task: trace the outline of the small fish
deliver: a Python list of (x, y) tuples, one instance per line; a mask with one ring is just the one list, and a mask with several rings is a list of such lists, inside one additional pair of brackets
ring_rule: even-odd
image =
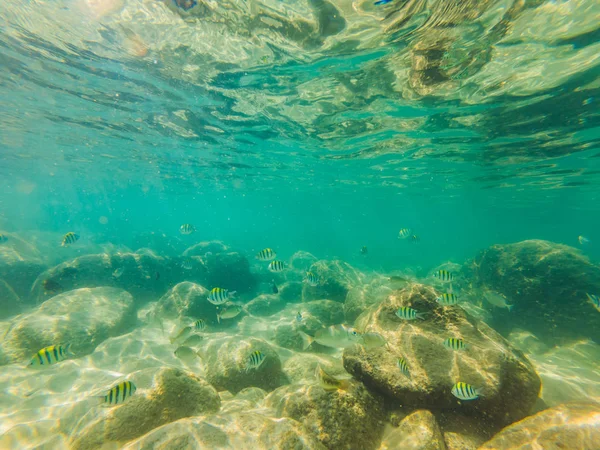
[(185, 270), (191, 270), (193, 269), (193, 265), (191, 261), (192, 260), (186, 259), (181, 262), (181, 267)]
[(302, 315), (301, 312), (297, 312), (296, 319), (296, 321), (300, 323), (301, 321), (302, 323), (303, 317)]
[(191, 364), (195, 363), (197, 359), (200, 355), (197, 351), (193, 349), (188, 346), (182, 345), (177, 348), (174, 352), (175, 356), (183, 361)]
[(197, 331), (204, 331), (206, 328), (206, 323), (203, 319), (199, 319), (194, 322), (194, 329)]
[(457, 382), (453, 387), (451, 391), (453, 395), (461, 400), (473, 400), (478, 398), (482, 394), (479, 390), (468, 384), (463, 382)]
[(5, 235), (4, 234), (0, 234), (0, 244), (6, 243), (8, 241), (8, 237)]
[(185, 11), (187, 11), (197, 5), (197, 0), (173, 0), (173, 3), (179, 8)]
[(63, 287), (57, 282), (51, 279), (47, 279), (43, 281), (42, 285), (44, 289), (44, 294), (47, 295), (53, 295), (59, 293), (63, 291)]
[(338, 325), (334, 325), (317, 331), (315, 334), (314, 339), (304, 333), (300, 333), (303, 339), (303, 349), (308, 348), (313, 341), (325, 346), (335, 348), (345, 348), (360, 343), (362, 338), (360, 333), (355, 329), (342, 324)]
[(315, 287), (319, 284), (319, 280), (317, 276), (312, 272), (310, 272), (310, 271), (306, 273), (306, 276), (305, 281), (311, 286)]
[(463, 350), (468, 348), (468, 346), (462, 339), (456, 338), (446, 338), (448, 339), (444, 340), (443, 345), (447, 348), (453, 350)]
[(387, 341), (381, 334), (374, 332), (368, 332), (362, 334), (362, 338), (361, 343), (364, 347), (368, 349), (381, 347), (387, 345)]
[(600, 311), (600, 298), (598, 295), (586, 293), (586, 295), (591, 303), (592, 303), (597, 310)]
[(171, 336), (170, 341), (172, 344), (177, 342), (180, 341), (187, 339), (190, 335), (193, 332), (194, 328), (193, 326), (187, 326), (183, 328), (176, 334), (175, 338)]
[(246, 371), (249, 371), (251, 369), (258, 369), (262, 364), (266, 358), (264, 354), (257, 350), (251, 353), (248, 357), (246, 361)]
[(36, 353), (32, 358), (29, 365), (35, 367), (52, 365), (67, 359), (67, 357), (72, 356), (72, 352), (70, 350), (70, 343), (64, 346), (60, 345), (55, 345), (43, 348)]
[(78, 235), (73, 232), (67, 232), (63, 237), (61, 245), (63, 247), (65, 247), (76, 242), (80, 238), (79, 235)]
[(276, 258), (276, 252), (274, 251), (270, 248), (266, 248), (257, 253), (258, 254), (254, 257), (258, 260), (265, 261), (270, 261)]
[(200, 335), (197, 334), (193, 334), (185, 340), (182, 344), (182, 346), (193, 347), (201, 344), (204, 339), (204, 337)]
[(404, 239), (410, 236), (411, 234), (411, 230), (408, 228), (402, 228), (399, 232), (398, 238), (400, 239)]
[(183, 235), (189, 235), (195, 232), (196, 230), (194, 226), (192, 224), (186, 223), (187, 224), (182, 224), (180, 227), (180, 233)]
[(221, 305), (225, 303), (231, 299), (235, 295), (235, 291), (230, 292), (226, 289), (215, 287), (210, 292), (208, 298), (209, 302), (215, 305)]
[(455, 304), (459, 303), (459, 299), (457, 295), (453, 293), (443, 293), (438, 297), (437, 296), (436, 301), (440, 304), (444, 306), (457, 305)]
[(435, 272), (434, 272), (433, 276), (441, 281), (451, 281), (455, 278), (454, 277), (452, 273), (446, 270), (441, 269)]
[(278, 294), (279, 292), (279, 290), (277, 286), (273, 280), (272, 282), (272, 291), (274, 294)]
[(324, 390), (329, 391), (334, 391), (340, 389), (344, 390), (348, 389), (350, 383), (348, 379), (341, 380), (331, 375), (326, 372), (321, 368), (320, 364), (317, 364), (315, 375), (320, 385)]
[(228, 319), (233, 318), (240, 314), (243, 310), (242, 306), (238, 305), (232, 305), (217, 313), (217, 319), (219, 324), (222, 318), (223, 319)]
[(580, 245), (585, 245), (590, 243), (590, 240), (586, 237), (581, 235), (579, 236), (578, 237), (578, 241)]
[(397, 366), (400, 370), (405, 376), (410, 377), (410, 374), (407, 362), (406, 361), (403, 357), (399, 357), (397, 362)]
[(112, 275), (113, 277), (118, 279), (119, 278), (123, 275), (124, 271), (124, 267), (123, 269), (122, 267), (115, 270)]
[(110, 389), (107, 395), (102, 396), (98, 397), (103, 404), (108, 405), (115, 405), (123, 403), (135, 393), (137, 389), (134, 383), (130, 381), (123, 381)]
[(395, 312), (396, 316), (404, 320), (412, 320), (416, 319), (425, 320), (425, 313), (420, 313), (415, 310), (415, 309), (408, 307), (401, 307)]
[(506, 298), (500, 294), (494, 291), (487, 290), (483, 293), (485, 300), (494, 306), (501, 308), (507, 308), (511, 312), (514, 305), (509, 305)]
[(365, 255), (369, 254), (368, 253), (368, 250), (366, 246), (362, 246), (360, 250), (360, 254)]
[(374, 2), (374, 5), (384, 5), (389, 3), (393, 1), (394, 0), (376, 0), (378, 1)]
[(389, 276), (389, 281), (397, 283), (404, 283), (408, 282), (408, 279), (404, 277), (398, 276), (391, 276), (390, 278)]
[(285, 263), (284, 263), (281, 261), (275, 260), (271, 262), (268, 267), (268, 270), (272, 272), (280, 272), (284, 270), (285, 268)]
[(412, 242), (416, 242), (415, 243), (420, 241), (420, 237), (417, 235), (412, 235), (410, 238)]

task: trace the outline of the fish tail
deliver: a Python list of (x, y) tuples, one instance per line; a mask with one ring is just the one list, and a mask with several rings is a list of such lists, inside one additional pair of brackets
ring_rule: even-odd
[(219, 312), (217, 312), (216, 315), (218, 323), (220, 324), (221, 317), (221, 313)]
[(416, 317), (421, 320), (426, 320), (427, 314), (428, 313), (418, 313), (417, 312)]
[(302, 349), (305, 350), (311, 345), (314, 340), (314, 338), (301, 331), (299, 331), (299, 334), (302, 339)]
[(71, 348), (71, 343), (67, 343), (64, 348), (65, 352), (70, 356), (74, 356), (74, 353)]
[(229, 293), (230, 297), (232, 297), (236, 295), (237, 293), (237, 291), (230, 291)]
[(509, 310), (510, 313), (514, 307), (514, 305), (506, 305), (508, 310)]
[(485, 397), (485, 390), (482, 388), (475, 388), (475, 394), (479, 397)]

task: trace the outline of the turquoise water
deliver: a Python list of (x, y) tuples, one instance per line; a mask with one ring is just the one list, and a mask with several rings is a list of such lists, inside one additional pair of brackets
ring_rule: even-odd
[[(600, 213), (600, 120), (599, 3), (591, 0), (503, 1), (399, 0), (376, 6), (372, 1), (270, 0), (202, 2), (187, 11), (170, 0), (94, 0), (28, 1), (7, 0), (0, 5), (0, 232), (8, 236), (5, 249), (15, 242), (18, 259), (37, 258), (39, 273), (29, 273), (26, 284), (13, 288), (30, 310), (40, 301), (26, 293), (43, 271), (80, 256), (148, 248), (158, 256), (175, 259), (199, 241), (222, 241), (247, 259), (259, 286), (241, 293), (244, 303), (269, 290), (270, 274), (253, 259), (258, 250), (272, 246), (286, 263), (298, 251), (310, 252), (318, 260), (341, 260), (360, 270), (366, 280), (401, 272), (424, 279), (448, 261), (462, 265), (492, 245), (539, 239), (576, 248), (595, 265), (600, 258), (600, 237), (596, 226)], [(186, 276), (161, 267), (161, 284), (154, 293), (156, 301)], [(600, 396), (586, 387), (589, 380), (576, 384), (569, 400)], [(81, 236), (76, 245), (61, 250), (61, 237), (70, 230)], [(571, 286), (575, 296), (583, 299), (595, 281)], [(398, 239), (400, 228), (410, 228), (420, 242)], [(302, 282), (303, 272), (277, 280), (278, 284)], [(197, 231), (188, 237), (178, 232), (183, 223), (193, 224)], [(59, 279), (64, 286), (91, 287), (82, 281)], [(473, 304), (481, 308), (481, 293), (472, 291)], [(8, 267), (12, 258), (6, 249), (1, 263)], [(576, 378), (582, 374), (561, 374), (551, 379)], [(94, 286), (121, 282), (102, 278)], [(14, 272), (2, 270), (7, 283)], [(136, 299), (136, 310), (148, 306)], [(494, 323), (480, 311), (478, 318)], [(536, 366), (539, 374), (552, 369)], [(578, 235), (590, 240), (581, 245)]]

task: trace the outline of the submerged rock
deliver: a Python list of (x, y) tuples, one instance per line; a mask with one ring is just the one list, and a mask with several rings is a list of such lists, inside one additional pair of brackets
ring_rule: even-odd
[(324, 260), (320, 260), (311, 265), (309, 269), (319, 280), (318, 286), (312, 286), (307, 283), (303, 283), (303, 301), (326, 299), (332, 300), (338, 302), (344, 302), (349, 291), (360, 282), (362, 275), (358, 270), (343, 261), (337, 260), (330, 261)]
[(586, 293), (600, 295), (600, 267), (591, 263), (580, 251), (568, 246), (540, 240), (529, 240), (513, 244), (503, 245), (495, 245), (481, 252), (466, 268), (472, 275), (472, 280), (475, 285), (492, 290), (505, 296), (513, 308), (511, 313), (506, 309), (497, 308), (493, 310), (495, 319), (491, 324), (506, 335), (514, 328), (528, 330), (545, 342), (562, 343), (566, 340), (574, 340), (587, 337), (600, 343), (600, 314), (588, 300)]
[[(356, 328), (379, 333), (387, 340), (389, 346), (369, 349), (357, 345), (345, 349), (343, 359), (346, 370), (370, 388), (377, 391), (407, 407), (418, 408), (452, 409), (458, 414), (474, 417), (482, 421), (482, 427), (491, 432), (524, 417), (530, 413), (540, 390), (540, 380), (531, 364), (521, 352), (513, 348), (499, 334), (483, 323), (471, 318), (459, 306), (441, 307), (435, 300), (437, 294), (433, 288), (424, 285), (414, 284), (391, 295), (380, 305), (364, 313), (356, 322)], [(458, 381), (467, 383), (485, 392), (485, 396), (473, 401), (460, 401), (451, 394), (452, 386)], [(403, 321), (396, 316), (396, 311), (403, 306), (411, 307), (421, 313), (427, 313), (426, 320)], [(453, 351), (445, 347), (443, 341), (449, 337), (460, 338), (471, 345), (469, 349)], [(398, 367), (399, 357), (404, 358), (408, 366), (408, 374), (403, 373)]]
[(195, 283), (186, 281), (176, 285), (160, 298), (157, 304), (152, 309), (151, 314), (157, 317), (177, 318), (202, 319), (207, 323), (213, 325), (217, 324), (217, 307), (208, 301), (209, 291), (204, 287)]
[(573, 403), (571, 404), (564, 404), (538, 413), (504, 429), (490, 440), (481, 446), (479, 450), (505, 450), (538, 448), (546, 450), (595, 450), (599, 448), (600, 438), (600, 404), (594, 403)]
[(379, 450), (404, 450), (408, 449), (415, 450), (447, 450), (442, 433), (433, 414), (426, 410), (418, 410), (405, 417), (400, 423), (398, 427), (392, 430), (383, 440)]
[(96, 346), (108, 338), (128, 331), (136, 322), (133, 298), (127, 291), (110, 287), (99, 287), (73, 290), (56, 296), (45, 302), (33, 311), (14, 318), (2, 344), (3, 351), (11, 361), (24, 361), (29, 359), (39, 350), (47, 346), (59, 344), (71, 344), (71, 349), (76, 356), (84, 355), (92, 352)]
[(5, 280), (0, 279), (0, 319), (4, 319), (8, 317), (14, 316), (22, 311), (23, 305), (19, 296), (15, 292), (9, 284), (4, 281)]
[(278, 295), (272, 294), (262, 294), (252, 300), (246, 304), (246, 308), (249, 314), (257, 316), (270, 316), (280, 311), (285, 308), (286, 304), (282, 301)]
[[(29, 302), (29, 296), (32, 285), (39, 274), (46, 270), (47, 266), (47, 262), (35, 245), (29, 243), (15, 235), (2, 232), (3, 236), (8, 236), (8, 242), (0, 244), (0, 280), (4, 281), (12, 292), (26, 303)], [(4, 297), (0, 297), (0, 318), (9, 316), (20, 311), (14, 308)]]
[(362, 384), (353, 383), (348, 390), (326, 391), (318, 385), (290, 385), (281, 387), (270, 394), (265, 401), (266, 405), (271, 407), (275, 410), (278, 417), (287, 417), (301, 422), (326, 448), (333, 449), (366, 450), (377, 448), (383, 430), (385, 414), (383, 398), (377, 394), (369, 392)]
[(370, 283), (361, 284), (350, 289), (346, 297), (344, 304), (344, 311), (347, 323), (353, 323), (356, 319), (363, 311), (372, 306), (378, 304), (386, 298), (392, 291), (389, 280), (390, 279), (381, 277), (374, 280)]
[(106, 415), (91, 423), (73, 437), (70, 448), (74, 450), (92, 450), (102, 448), (109, 443), (121, 445), (139, 437), (162, 425), (186, 417), (217, 412), (221, 406), (217, 391), (204, 380), (192, 374), (177, 369), (165, 368), (159, 370), (154, 379), (154, 387), (148, 392), (137, 392), (126, 402), (120, 406), (113, 407)]

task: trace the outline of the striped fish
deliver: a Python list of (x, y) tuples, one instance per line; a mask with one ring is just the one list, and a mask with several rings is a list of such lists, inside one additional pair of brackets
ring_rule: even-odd
[(206, 322), (202, 319), (200, 319), (194, 322), (194, 329), (197, 331), (204, 331), (206, 328)]
[(404, 239), (410, 236), (411, 234), (411, 230), (408, 228), (403, 228), (401, 229), (400, 229), (398, 237), (400, 239)]
[(400, 357), (397, 362), (397, 366), (400, 370), (405, 376), (410, 377), (410, 374), (407, 362), (406, 361), (403, 357)]
[(453, 293), (443, 293), (438, 297), (437, 296), (436, 301), (440, 304), (444, 306), (457, 305), (455, 304), (459, 303), (459, 299), (457, 295)]
[(114, 405), (121, 404), (129, 398), (135, 393), (137, 389), (134, 383), (130, 381), (124, 381), (119, 383), (108, 391), (108, 394), (103, 396), (99, 397), (102, 403), (106, 405)]
[(454, 350), (463, 350), (467, 348), (468, 348), (468, 346), (462, 339), (456, 338), (447, 338), (443, 343), (446, 348)]
[(434, 272), (433, 276), (441, 281), (451, 281), (455, 278), (451, 272), (442, 269), (435, 272)]
[(470, 385), (466, 383), (462, 382), (457, 382), (453, 387), (451, 391), (453, 395), (461, 400), (473, 400), (478, 398), (481, 394), (477, 389)]
[(60, 345), (55, 345), (43, 348), (36, 353), (31, 360), (29, 366), (46, 366), (55, 364), (64, 360), (73, 353), (70, 352), (70, 343), (64, 346)]
[(282, 263), (284, 262), (278, 260), (274, 260), (269, 264), (268, 269), (269, 271), (274, 272), (280, 272), (284, 270), (285, 268), (285, 263)]
[(274, 251), (270, 248), (266, 248), (257, 253), (258, 254), (254, 257), (258, 260), (264, 261), (268, 261), (273, 260), (276, 256), (276, 252)]
[(414, 233), (410, 238), (412, 242), (416, 242), (415, 243), (420, 241), (420, 237), (418, 235), (414, 235)]
[(195, 232), (196, 230), (194, 226), (192, 224), (186, 223), (187, 224), (182, 224), (180, 227), (180, 233), (184, 235), (189, 235)]
[(226, 289), (218, 287), (214, 287), (210, 292), (208, 297), (208, 301), (215, 305), (221, 305), (227, 302), (231, 298), (232, 298), (235, 293), (235, 291), (230, 292)]
[(249, 371), (251, 369), (258, 369), (264, 361), (266, 359), (265, 355), (261, 352), (257, 350), (251, 353), (248, 357), (246, 361), (246, 371)]
[(319, 283), (319, 279), (314, 273), (309, 271), (309, 272), (306, 273), (306, 278), (305, 280), (309, 285), (314, 287), (318, 285)]
[(62, 241), (61, 246), (65, 247), (68, 245), (75, 243), (80, 237), (76, 233), (72, 232), (67, 232), (63, 237)]
[(420, 313), (415, 310), (415, 309), (408, 307), (400, 307), (396, 312), (396, 316), (404, 320), (414, 320), (418, 318), (418, 319), (425, 320), (424, 313)]
[(0, 243), (6, 243), (8, 241), (8, 237), (6, 235), (2, 234), (0, 234)]
[(186, 259), (181, 262), (181, 267), (186, 270), (191, 270), (193, 269), (193, 265), (191, 260)]
[(598, 311), (600, 311), (600, 298), (598, 295), (586, 293), (586, 295), (591, 303), (593, 304)]

